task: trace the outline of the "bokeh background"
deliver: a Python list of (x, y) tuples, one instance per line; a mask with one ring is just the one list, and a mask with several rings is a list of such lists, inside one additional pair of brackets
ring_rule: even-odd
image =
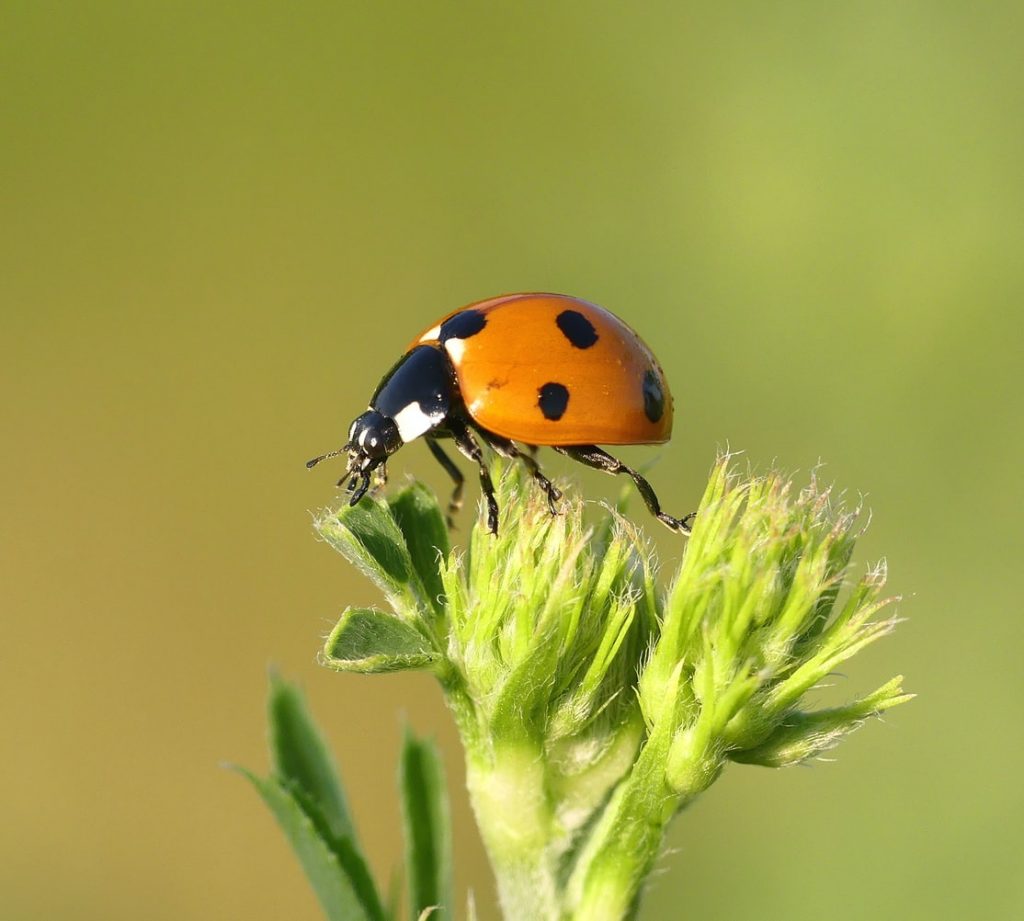
[[(920, 698), (844, 744), (835, 763), (779, 772), (735, 767), (677, 823), (644, 918), (1024, 918), (1024, 814), (1020, 581), (1022, 297), (1024, 293), (1024, 76), (1020, 3), (253, 3), (9, 2), (0, 9), (0, 430), (3, 755), (0, 759), (0, 916), (4, 919), (318, 919), (319, 909), (272, 818), (224, 761), (265, 768), (263, 708), (268, 665), (302, 682), (335, 747), (374, 868), (383, 877), (401, 856), (393, 780), (402, 720), (442, 741), (453, 792), (459, 889), (474, 888), (483, 919), (495, 919), (492, 881), (464, 799), (459, 751), (438, 691), (426, 676), (362, 678), (330, 674), (314, 663), (320, 640), (344, 605), (379, 602), (374, 590), (312, 536), (309, 511), (334, 500), (332, 470), (303, 471), (303, 460), (333, 446), (413, 333), (455, 306), (502, 291), (540, 289), (576, 293), (617, 311), (655, 346), (677, 396), (676, 438), (667, 447), (623, 452), (647, 462), (669, 509), (689, 511), (719, 446), (743, 449), (754, 463), (805, 471), (820, 460), (839, 487), (866, 493), (875, 519), (858, 552), (861, 564), (886, 555), (906, 623), (840, 678), (852, 696), (901, 671)], [(421, 444), (396, 457), (392, 470), (446, 485)], [(572, 470), (590, 497), (615, 496), (612, 480)], [(670, 566), (680, 542), (651, 529)]]

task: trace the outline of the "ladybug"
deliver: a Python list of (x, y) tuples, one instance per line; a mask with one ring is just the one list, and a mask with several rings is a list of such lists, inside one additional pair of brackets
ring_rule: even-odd
[(547, 446), (592, 468), (631, 477), (652, 514), (673, 530), (688, 533), (693, 514), (680, 520), (663, 512), (653, 488), (643, 476), (601, 449), (596, 444), (647, 444), (668, 442), (672, 427), (672, 401), (664, 374), (651, 351), (633, 330), (607, 310), (577, 298), (560, 294), (522, 293), (483, 300), (452, 312), (418, 336), (379, 384), (365, 412), (353, 421), (345, 446), (308, 462), (308, 468), (347, 451), (349, 464), (339, 486), (348, 478), (353, 506), (368, 492), (373, 472), (386, 481), (386, 460), (402, 447), (420, 436), (455, 484), (448, 512), (448, 522), (461, 505), (464, 476), (440, 443), (450, 438), (461, 453), (477, 464), (491, 533), (497, 533), (498, 505), (480, 441), (502, 456), (521, 460), (545, 494), (553, 514), (562, 495), (541, 470), (534, 457), (537, 446)]

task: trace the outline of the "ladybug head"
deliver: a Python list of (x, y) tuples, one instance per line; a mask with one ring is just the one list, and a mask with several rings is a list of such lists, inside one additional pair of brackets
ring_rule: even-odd
[(375, 468), (404, 444), (396, 424), (392, 419), (374, 410), (369, 410), (355, 419), (349, 430), (349, 440), (342, 450), (349, 452), (349, 473), (365, 473)]
[(342, 448), (314, 458), (306, 463), (307, 468), (312, 468), (325, 459), (348, 453), (349, 457), (346, 473), (339, 482), (339, 486), (349, 475), (369, 481), (369, 474), (384, 463), (385, 459), (404, 445), (395, 421), (374, 410), (369, 410), (358, 417), (351, 425), (347, 442)]

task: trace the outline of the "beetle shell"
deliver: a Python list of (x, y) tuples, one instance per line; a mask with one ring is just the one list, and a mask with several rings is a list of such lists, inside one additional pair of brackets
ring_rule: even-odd
[(443, 348), (452, 362), (467, 413), (476, 424), (502, 437), (533, 445), (630, 444), (662, 443), (671, 438), (673, 403), (665, 377), (652, 352), (634, 331), (607, 310), (571, 296), (531, 293), (490, 298), (453, 312), (419, 336), (410, 346), (433, 345)]

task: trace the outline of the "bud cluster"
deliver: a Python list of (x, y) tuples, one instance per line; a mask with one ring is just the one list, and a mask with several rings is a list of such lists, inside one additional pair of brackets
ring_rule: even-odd
[(588, 528), (580, 501), (565, 500), (563, 514), (551, 516), (542, 497), (512, 468), (497, 479), (504, 526), (497, 537), (478, 523), (464, 552), (452, 551), (436, 499), (421, 485), (412, 485), (388, 501), (377, 499), (323, 515), (316, 524), (323, 538), (376, 581), (392, 610), (347, 609), (327, 641), (323, 661), (332, 668), (363, 673), (426, 668), (439, 678), (465, 743), (469, 790), (508, 918), (619, 918), (627, 916), (659, 852), (665, 827), (681, 806), (712, 783), (729, 761), (782, 767), (820, 754), (870, 717), (907, 700), (898, 678), (844, 707), (807, 710), (805, 697), (845, 660), (892, 629), (897, 620), (878, 616), (891, 599), (883, 597), (884, 565), (851, 580), (849, 572), (859, 520), (814, 480), (799, 492), (780, 474), (741, 478), (725, 455), (715, 464), (678, 572), (664, 593), (657, 588), (654, 552), (631, 522), (610, 511)]

